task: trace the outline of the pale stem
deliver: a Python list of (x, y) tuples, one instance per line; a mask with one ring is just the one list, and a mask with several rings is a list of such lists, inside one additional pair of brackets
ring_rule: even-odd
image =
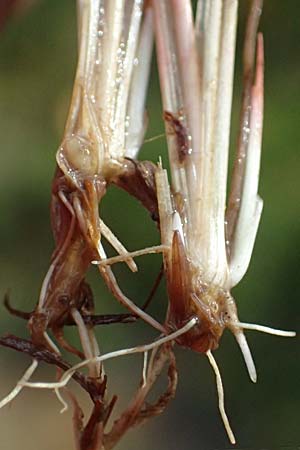
[[(119, 86), (118, 94), (116, 100), (114, 122), (114, 126), (118, 134), (123, 129), (123, 134), (122, 145), (125, 152), (126, 126), (126, 120), (127, 122), (126, 114), (128, 98), (135, 58), (136, 57), (137, 45), (139, 41), (139, 35), (143, 3), (139, 0), (134, 0), (130, 18), (128, 34), (125, 51), (125, 55), (122, 64), (122, 71), (118, 74), (121, 79)], [(116, 148), (117, 153), (120, 151)], [(119, 145), (118, 141), (115, 145)]]
[(89, 1), (85, 0), (77, 0), (78, 24), (79, 55), (72, 97), (67, 121), (65, 129), (65, 136), (70, 135), (74, 132), (78, 118), (79, 110), (81, 114), (82, 125), (87, 123), (89, 127), (89, 121), (86, 116), (86, 112), (82, 106), (82, 102), (84, 95), (91, 94), (90, 90), (92, 81), (97, 51), (97, 36), (99, 16), (99, 8), (103, 2), (100, 0)]
[[(171, 201), (171, 195), (167, 172), (166, 170), (162, 168), (161, 161), (155, 174), (155, 178), (157, 194), (159, 215), (160, 221), (160, 228), (161, 240), (162, 244), (171, 247), (173, 234), (172, 229), (172, 219), (173, 209)], [(166, 257), (164, 254), (164, 260)]]
[(101, 61), (99, 61), (100, 67), (96, 93), (96, 98), (101, 110), (101, 122), (105, 127), (104, 132), (108, 137), (114, 129), (114, 117), (116, 98), (117, 94), (116, 79), (118, 75), (118, 51), (120, 47), (124, 15), (124, 0), (111, 0), (105, 3), (104, 12), (102, 20), (103, 29), (100, 31), (102, 35), (100, 40), (101, 50)]
[[(235, 22), (234, 15), (230, 12), (222, 18), (222, 4), (221, 0), (217, 0), (210, 3), (208, 7), (209, 11), (205, 19), (203, 34), (202, 89), (202, 144), (200, 150), (199, 159), (197, 156), (197, 188), (193, 192), (191, 199), (192, 208), (196, 208), (196, 213), (191, 234), (191, 240), (198, 243), (195, 247), (191, 242), (192, 259), (198, 261), (205, 273), (207, 282), (211, 282), (222, 286), (227, 277), (227, 266), (224, 229), (224, 207), (226, 187), (224, 181), (227, 165), (227, 158), (226, 149), (216, 148), (217, 117), (219, 76), (223, 77), (228, 83), (225, 70), (220, 70), (220, 64), (226, 62), (226, 58), (221, 58), (220, 38), (224, 37), (224, 45), (229, 41), (232, 48), (234, 26)], [(230, 105), (232, 98), (226, 99), (222, 96), (222, 101)], [(233, 20), (233, 29), (230, 23), (225, 23), (225, 20)], [(222, 36), (222, 24), (225, 35)], [(225, 36), (228, 31), (229, 38)]]
[[(214, 136), (211, 142), (210, 152), (213, 154), (211, 171), (209, 178), (211, 180), (211, 191), (208, 195), (207, 201), (203, 210), (204, 222), (208, 221), (206, 205), (212, 203), (211, 218), (215, 224), (208, 239), (210, 242), (210, 252), (208, 258), (214, 260), (216, 276), (213, 281), (218, 284), (224, 285), (227, 278), (227, 259), (226, 252), (224, 215), (226, 200), (227, 176), (231, 114), (235, 50), (237, 19), (237, 10), (238, 2), (235, 0), (228, 0), (223, 3), (220, 37), (219, 60), (219, 64), (217, 78), (217, 86), (216, 99), (212, 100), (216, 102), (216, 106), (213, 129)], [(206, 86), (203, 86), (203, 92), (207, 92)], [(205, 190), (206, 180), (203, 184)], [(206, 63), (206, 58), (204, 61), (204, 68)], [(214, 235), (216, 241), (213, 243)], [(205, 146), (204, 153), (207, 151)]]
[(83, 85), (85, 93), (89, 93), (92, 85), (94, 72), (95, 68), (95, 62), (97, 58), (98, 49), (98, 36), (99, 14), (100, 10), (103, 5), (103, 0), (94, 0), (86, 2), (83, 9), (89, 10), (88, 23), (88, 31), (86, 39), (81, 39), (81, 46), (79, 56), (79, 67), (81, 67), (81, 56), (84, 61), (84, 71), (79, 74), (80, 80), (82, 76)]
[(251, 105), (251, 92), (253, 83), (254, 71), (256, 40), (257, 32), (262, 8), (263, 0), (252, 0), (249, 16), (248, 16), (243, 54), (243, 94), (241, 111), (240, 116), (240, 126), (236, 153), (230, 188), (228, 204), (226, 211), (226, 223), (227, 221), (226, 235), (230, 246), (239, 214), (245, 167), (245, 162), (249, 140)]
[(230, 265), (231, 278), (230, 281), (232, 287), (238, 283), (247, 271), (251, 257), (261, 214), (263, 204), (261, 199), (258, 196), (258, 189), (262, 139), (263, 119), (263, 104), (264, 82), (263, 78), (264, 70), (264, 63), (263, 40), (262, 35), (259, 33), (257, 45), (256, 79), (251, 91), (250, 133), (245, 163), (244, 176), (241, 194), (239, 215), (238, 216), (231, 244)]
[(184, 103), (184, 111), (187, 117), (188, 123), (188, 128), (192, 138), (191, 145), (191, 155), (187, 159), (188, 182), (190, 191), (195, 187), (195, 173), (198, 159), (201, 148), (201, 103), (200, 101), (201, 95), (200, 62), (196, 46), (196, 39), (193, 20), (193, 13), (191, 3), (187, 1), (177, 0), (172, 0), (172, 10), (174, 15), (175, 33), (177, 47), (179, 67), (181, 74), (181, 78)]
[[(164, 0), (153, 0), (155, 23), (155, 28), (157, 55), (161, 91), (164, 111), (172, 113), (176, 118), (180, 120), (182, 127), (187, 130), (186, 116), (183, 110), (183, 97), (178, 57), (176, 46), (176, 39), (174, 19), (171, 2)], [(183, 196), (183, 198), (188, 199), (188, 192), (184, 189), (187, 184), (185, 171), (181, 171), (178, 162), (178, 140), (175, 132), (169, 132), (167, 127), (167, 139), (170, 165), (172, 174), (172, 184), (176, 192), (180, 192)]]
[(173, 113), (178, 114), (182, 107), (183, 97), (181, 89), (181, 83), (177, 55), (174, 24), (174, 15), (172, 11), (171, 4), (168, 0), (153, 0), (156, 40), (157, 52), (157, 56), (159, 67), (159, 71), (161, 90), (163, 101), (164, 109)]
[(219, 231), (218, 255), (220, 256), (220, 260), (216, 265), (221, 267), (226, 264), (225, 230), (224, 217), (226, 202), (226, 196), (228, 169), (229, 144), (233, 86), (237, 21), (237, 14), (238, 4), (237, 0), (228, 0), (223, 2), (222, 21), (222, 25), (220, 38), (219, 61), (215, 120), (215, 134), (213, 146), (214, 170), (210, 177), (214, 180), (214, 185), (213, 189), (215, 206), (215, 218), (216, 226)]
[(153, 13), (152, 8), (146, 6), (143, 16), (143, 20), (140, 32), (138, 47), (134, 64), (128, 100), (127, 113), (128, 126), (126, 129), (126, 141), (125, 145), (126, 151), (126, 156), (135, 159), (142, 144), (146, 129), (145, 106), (148, 83), (150, 74), (153, 45)]

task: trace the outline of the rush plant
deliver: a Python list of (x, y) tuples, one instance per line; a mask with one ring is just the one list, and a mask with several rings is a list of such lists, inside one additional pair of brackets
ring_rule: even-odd
[[(0, 402), (0, 408), (11, 402), (24, 387), (54, 390), (65, 411), (68, 407), (62, 389), (66, 389), (74, 406), (74, 425), (75, 445), (78, 450), (112, 449), (128, 429), (162, 412), (176, 392), (177, 373), (174, 350), (176, 344), (207, 355), (216, 377), (220, 412), (231, 443), (236, 441), (225, 411), (222, 379), (213, 353), (226, 327), (232, 331), (242, 351), (251, 380), (256, 381), (256, 369), (244, 333), (248, 329), (284, 336), (294, 336), (295, 333), (240, 321), (231, 291), (243, 278), (250, 262), (262, 209), (258, 188), (263, 122), (264, 53), (262, 34), (257, 33), (263, 0), (252, 0), (246, 29), (243, 58), (243, 90), (239, 133), (229, 196), (227, 200), (229, 144), (238, 5), (238, 0), (198, 0), (195, 20), (191, 2), (182, 0), (78, 0), (78, 62), (70, 108), (61, 144), (56, 154), (56, 169), (52, 185), (51, 219), (55, 248), (34, 310), (30, 313), (14, 310), (7, 297), (5, 303), (10, 313), (27, 319), (30, 336), (29, 341), (10, 335), (0, 339), (1, 344), (30, 355), (33, 361), (10, 394)], [(118, 186), (140, 201), (157, 223), (161, 238), (161, 245), (129, 252), (101, 217), (101, 201), (112, 184)], [(113, 272), (112, 264), (123, 262), (135, 273), (137, 268), (134, 258), (147, 253), (162, 253), (169, 302), (164, 323), (160, 323), (123, 293)], [(156, 47), (170, 170), (170, 179), (161, 162), (138, 161), (138, 153), (143, 143), (146, 126), (145, 107), (154, 36)], [(128, 405), (109, 429), (109, 422), (117, 397), (108, 398), (107, 379), (103, 365), (106, 360), (142, 352), (144, 360), (141, 382)], [(151, 343), (101, 354), (94, 331), (95, 327), (106, 323), (130, 322), (142, 319), (160, 333), (157, 339)], [(90, 265), (95, 265), (110, 292), (129, 312), (125, 314), (99, 316), (94, 313), (95, 301), (85, 277)], [(92, 406), (88, 420), (83, 424), (81, 407), (67, 386), (72, 378), (90, 395)], [(57, 367), (56, 380), (48, 382), (31, 382), (31, 377), (41, 361)], [(169, 385), (153, 405), (148, 403), (147, 396), (167, 364)], [(81, 344), (80, 350), (64, 337), (64, 328), (71, 325), (77, 326)], [(61, 349), (81, 359), (73, 366), (62, 358)], [(116, 250), (117, 256), (108, 259), (103, 246), (103, 238)], [(86, 366), (89, 374), (81, 371)]]

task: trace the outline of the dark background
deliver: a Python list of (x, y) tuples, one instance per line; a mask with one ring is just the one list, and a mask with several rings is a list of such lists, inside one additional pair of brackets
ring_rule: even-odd
[[(74, 0), (39, 0), (20, 14), (15, 14), (6, 23), (0, 34), (0, 299), (9, 288), (13, 304), (22, 309), (32, 310), (36, 302), (43, 277), (48, 267), (53, 244), (49, 222), (50, 185), (55, 165), (55, 153), (61, 138), (70, 96), (76, 61), (76, 21)], [(284, 329), (299, 330), (300, 202), (299, 198), (300, 84), (299, 45), (300, 39), (299, 0), (266, 1), (260, 29), (264, 32), (266, 52), (266, 103), (260, 193), (264, 200), (264, 210), (251, 265), (246, 277), (234, 291), (241, 320), (260, 323)], [(227, 410), (238, 441), (237, 449), (300, 449), (299, 410), (299, 338), (287, 339), (248, 332), (248, 337), (258, 369), (258, 383), (254, 386), (249, 380), (237, 346), (230, 334), (226, 332), (216, 355), (223, 377)], [(214, 376), (205, 357), (178, 348), (179, 384), (177, 396), (165, 413), (142, 428), (133, 430), (119, 445), (120, 449), (166, 450), (177, 449), (225, 450), (230, 448), (218, 411)], [(51, 391), (24, 391), (11, 405), (0, 411), (0, 448), (5, 450), (30, 449), (72, 449), (71, 413), (59, 414), (60, 407)], [(127, 195), (112, 188), (101, 206), (101, 216), (127, 247), (132, 250), (158, 243), (158, 235), (146, 212)], [(124, 291), (140, 305), (145, 300), (160, 267), (160, 257), (152, 255), (139, 259), (139, 273), (133, 276), (123, 265), (114, 267)], [(122, 398), (134, 391), (140, 380), (142, 356), (132, 356), (106, 364), (112, 393), (119, 393)], [(147, 325), (135, 324), (101, 329), (99, 340), (103, 352), (150, 341), (155, 334)], [(1, 398), (10, 390), (30, 362), (27, 357), (0, 348), (0, 392)], [(153, 66), (153, 78), (148, 102), (149, 122), (148, 138), (163, 132), (156, 70)], [(98, 311), (108, 313), (122, 310), (115, 300), (110, 297), (95, 270), (88, 274), (94, 290)], [(234, 101), (234, 129), (236, 129), (239, 104), (240, 58), (241, 42), (246, 6), (241, 2), (236, 72), (237, 92)], [(1, 306), (1, 334), (12, 332), (20, 336), (28, 336), (25, 324), (19, 319), (12, 319)], [(167, 153), (164, 138), (144, 145), (140, 158), (157, 161), (159, 155)], [(167, 302), (163, 284), (156, 295), (150, 310), (152, 314), (162, 320)], [(53, 379), (53, 370), (42, 367), (36, 379)], [(236, 134), (232, 135), (233, 148)]]

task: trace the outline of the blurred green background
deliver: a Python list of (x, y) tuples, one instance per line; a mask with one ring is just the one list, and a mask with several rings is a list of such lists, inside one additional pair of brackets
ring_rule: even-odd
[[(0, 232), (0, 299), (9, 288), (13, 304), (24, 310), (32, 310), (36, 302), (43, 277), (47, 269), (53, 245), (49, 220), (50, 185), (55, 165), (55, 152), (60, 142), (69, 101), (76, 62), (76, 20), (74, 0), (38, 0), (22, 14), (10, 18), (0, 35), (0, 201), (1, 209)], [(300, 40), (299, 0), (266, 2), (261, 25), (265, 37), (266, 57), (265, 129), (263, 147), (260, 193), (264, 200), (264, 209), (253, 258), (247, 275), (233, 293), (237, 301), (241, 320), (260, 323), (285, 329), (299, 330), (300, 232), (299, 154), (300, 128), (299, 124), (300, 78), (299, 44)], [(248, 332), (248, 338), (258, 367), (258, 384), (250, 384), (238, 347), (229, 333), (225, 333), (216, 356), (223, 375), (227, 409), (238, 442), (237, 449), (300, 449), (299, 339), (285, 339)], [(230, 448), (218, 411), (214, 377), (205, 357), (178, 348), (179, 385), (176, 398), (162, 416), (129, 433), (119, 445), (120, 449), (168, 450), (177, 449), (225, 450)], [(9, 406), (0, 411), (0, 448), (4, 450), (53, 449), (73, 450), (70, 412), (60, 416), (60, 406), (51, 392), (31, 391), (26, 390)], [(158, 235), (146, 212), (126, 194), (112, 188), (101, 206), (101, 214), (128, 249), (138, 249), (158, 242)], [(139, 260), (140, 273), (133, 276), (121, 265), (115, 268), (124, 291), (141, 305), (150, 290), (161, 264), (160, 257), (150, 255)], [(107, 364), (111, 392), (127, 398), (139, 383), (142, 361), (140, 356), (133, 356)], [(97, 330), (102, 350), (106, 351), (149, 341), (155, 335), (147, 325), (130, 324)], [(1, 348), (0, 397), (4, 396), (12, 387), (29, 363), (29, 358)], [(148, 138), (163, 132), (156, 70), (153, 66), (152, 83), (148, 101), (149, 122)], [(123, 309), (108, 294), (97, 274), (93, 271), (89, 274), (99, 312), (115, 312)], [(9, 332), (28, 337), (25, 323), (18, 319), (11, 318), (1, 305), (1, 334)], [(144, 145), (140, 157), (156, 161), (159, 155), (166, 155), (164, 138)], [(162, 320), (167, 302), (165, 288), (162, 284), (150, 309), (151, 313)], [(246, 4), (241, 2), (236, 74), (237, 92), (240, 92), (240, 51)], [(37, 379), (52, 379), (54, 370), (42, 366)], [(239, 94), (234, 98), (234, 129), (237, 125)], [(77, 340), (75, 332), (69, 331), (70, 336)]]

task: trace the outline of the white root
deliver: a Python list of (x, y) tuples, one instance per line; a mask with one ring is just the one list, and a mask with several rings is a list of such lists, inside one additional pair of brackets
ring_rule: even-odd
[[(93, 328), (87, 328), (88, 333), (93, 355), (95, 356), (99, 356), (101, 354), (99, 344), (97, 339)], [(99, 362), (95, 364), (97, 368), (98, 378), (100, 382), (104, 382), (105, 371), (103, 365), (102, 366)]]
[(148, 351), (145, 351), (143, 357), (143, 363), (142, 380), (142, 387), (145, 387), (146, 385), (147, 379), (147, 375), (148, 357)]
[(109, 258), (104, 259), (99, 261), (92, 261), (92, 265), (93, 264), (100, 266), (105, 266), (112, 265), (119, 262), (125, 262), (132, 258), (149, 254), (163, 253), (169, 250), (169, 247), (165, 245), (158, 245), (131, 252), (128, 252), (121, 255)]
[[(106, 267), (99, 267), (99, 270), (116, 299), (129, 310), (134, 314), (139, 317), (151, 326), (156, 329), (162, 333), (165, 333), (165, 327), (144, 311), (140, 308), (131, 300), (123, 294), (112, 271), (110, 267), (104, 266)], [(101, 243), (100, 244), (99, 252), (101, 259), (107, 259), (105, 251)]]
[(133, 272), (137, 272), (137, 267), (134, 261), (127, 250), (114, 234), (109, 227), (105, 224), (101, 218), (100, 219), (100, 230), (103, 235), (106, 239), (119, 254), (121, 256), (128, 255), (127, 257), (122, 260), (128, 265), (129, 269)]
[(54, 389), (55, 394), (57, 397), (59, 401), (62, 405), (62, 409), (60, 410), (60, 414), (62, 414), (68, 410), (69, 408), (67, 403), (62, 396), (59, 390), (60, 389)]
[(224, 391), (221, 377), (220, 372), (215, 359), (212, 354), (210, 350), (205, 353), (206, 354), (213, 369), (215, 373), (216, 379), (217, 388), (218, 396), (219, 410), (227, 433), (230, 441), (233, 444), (237, 443), (236, 442), (235, 437), (232, 430), (225, 410), (224, 401)]
[[(86, 359), (92, 359), (98, 356), (94, 354), (94, 347), (91, 341), (87, 326), (86, 326), (80, 313), (77, 309), (73, 308), (71, 311), (71, 314), (78, 328), (79, 335), (84, 354)], [(89, 375), (92, 377), (97, 378), (99, 375), (98, 369), (98, 365), (94, 361), (88, 365), (89, 369)]]
[(56, 382), (36, 382), (32, 383), (26, 381), (22, 382), (22, 386), (41, 389), (60, 389), (66, 386), (76, 371), (88, 365), (92, 362), (102, 362), (110, 359), (137, 353), (144, 353), (157, 348), (166, 343), (172, 341), (176, 339), (180, 336), (187, 332), (197, 324), (198, 319), (194, 317), (183, 327), (174, 332), (155, 341), (149, 344), (139, 346), (110, 352), (100, 356), (92, 358), (93, 359), (83, 361), (77, 364), (65, 372), (60, 381)]
[(293, 331), (288, 331), (277, 329), (276, 329), (266, 326), (256, 324), (240, 322), (234, 322), (234, 326), (237, 326), (243, 329), (245, 329), (257, 331), (262, 332), (268, 334), (284, 337), (295, 337), (297, 332)]
[(17, 384), (11, 392), (4, 398), (0, 401), (0, 409), (2, 408), (13, 400), (20, 392), (23, 388), (24, 387), (24, 383), (28, 382), (28, 381), (38, 366), (38, 362), (37, 360), (33, 360), (31, 364), (27, 369), (24, 374), (18, 382)]
[(52, 348), (53, 352), (59, 355), (61, 355), (61, 353), (59, 349), (52, 339), (50, 337), (46, 331), (44, 331), (43, 334), (43, 336), (47, 342), (50, 347)]
[(235, 337), (240, 348), (248, 371), (251, 381), (256, 382), (257, 380), (257, 375), (252, 355), (245, 336), (242, 330), (252, 330), (283, 337), (293, 337), (297, 334), (293, 331), (288, 331), (276, 329), (269, 327), (261, 325), (241, 322), (236, 320), (229, 324), (229, 325)]
[(240, 329), (233, 329), (233, 332), (237, 342), (241, 350), (250, 378), (253, 383), (256, 383), (257, 379), (257, 374), (253, 358), (248, 344), (245, 336), (242, 330)]

